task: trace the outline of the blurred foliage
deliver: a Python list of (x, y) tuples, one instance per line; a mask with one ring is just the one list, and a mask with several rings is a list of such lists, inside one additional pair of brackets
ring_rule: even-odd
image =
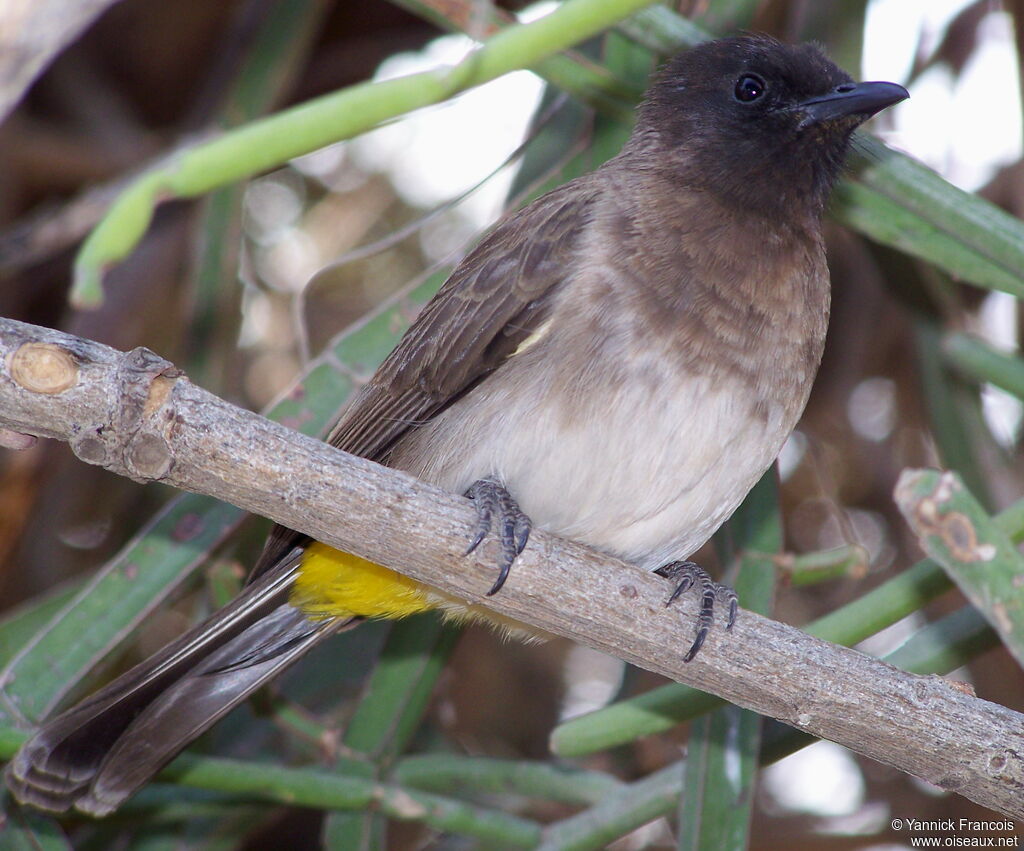
[[(382, 61), (430, 43), (442, 30), (487, 34), (508, 25), (511, 12), (485, 3), (426, 0), (254, 0), (188, 5), (122, 0), (52, 64), (0, 130), (0, 313), (127, 348), (144, 344), (176, 362), (205, 386), (241, 404), (264, 409), (296, 428), (320, 433), (388, 349), (480, 228), (463, 202), (423, 210), (397, 190), (393, 174), (343, 145), (195, 201), (162, 205), (134, 253), (106, 274), (104, 305), (88, 312), (68, 306), (74, 250), (125, 186), (171, 151), (259, 117), (372, 78)], [(474, 626), (461, 636), (428, 617), (391, 627), (372, 624), (319, 649), (268, 691), (221, 723), (121, 812), (99, 824), (10, 813), (11, 847), (144, 848), (184, 843), (191, 848), (437, 847), (660, 848), (747, 842), (750, 848), (855, 848), (893, 842), (888, 816), (990, 819), (991, 814), (957, 796), (937, 795), (891, 769), (858, 759), (863, 795), (853, 824), (786, 807), (755, 780), (754, 768), (807, 744), (790, 729), (731, 716), (732, 707), (689, 725), (720, 702), (558, 640), (523, 647)], [(781, 566), (773, 615), (836, 641), (855, 643), (912, 671), (955, 674), (987, 699), (1022, 709), (1024, 685), (1018, 666), (936, 564), (926, 561), (891, 497), (905, 467), (953, 467), (1010, 540), (1022, 538), (1020, 414), (1024, 369), (1016, 352), (990, 334), (994, 322), (1019, 334), (1017, 303), (988, 289), (1021, 294), (1021, 223), (980, 200), (984, 196), (1016, 217), (1024, 213), (1024, 162), (1007, 165), (976, 195), (967, 195), (906, 159), (868, 142), (837, 198), (828, 235), (834, 297), (829, 343), (810, 405), (785, 458), (776, 500), (767, 481), (702, 562), (764, 573)], [(10, 683), (1, 696), (0, 754), (12, 752), (26, 727), (68, 692), (81, 693), (160, 645), (229, 594), (258, 550), (266, 524), (192, 497), (139, 486), (78, 462), (64, 446), (44, 444), (0, 459), (0, 562), (3, 568), (0, 659)], [(682, 0), (675, 10), (656, 5), (601, 36), (534, 66), (549, 84), (527, 142), (514, 156), (513, 205), (612, 156), (628, 130), (628, 105), (661, 55), (708, 32), (761, 29), (789, 40), (817, 40), (856, 73), (869, 4), (777, 0)], [(907, 84), (938, 67), (957, 80), (985, 45), (986, 24), (999, 6), (978, 0), (965, 6), (938, 38), (916, 44)], [(680, 747), (693, 748), (684, 783), (706, 801), (733, 800), (722, 769), (737, 741), (744, 773), (740, 796), (715, 840), (700, 819), (725, 818), (684, 795)], [(999, 97), (1021, 98), (1019, 80), (999, 79)], [(560, 725), (567, 715), (614, 700), (613, 707)], [(1012, 413), (1010, 427), (994, 428), (994, 405)], [(1018, 58), (1024, 41), (1019, 15), (1013, 16)]]

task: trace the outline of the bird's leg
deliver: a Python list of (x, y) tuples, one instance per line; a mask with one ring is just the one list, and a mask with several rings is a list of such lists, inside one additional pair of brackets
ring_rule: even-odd
[(678, 583), (666, 603), (666, 607), (696, 584), (701, 591), (701, 606), (697, 619), (697, 634), (693, 644), (682, 661), (690, 662), (701, 648), (713, 623), (714, 607), (716, 601), (728, 607), (726, 630), (731, 629), (735, 621), (738, 608), (738, 599), (734, 590), (728, 586), (715, 582), (703, 568), (691, 561), (676, 561), (658, 568), (653, 572)]
[(528, 540), (532, 524), (530, 518), (522, 512), (515, 500), (501, 483), (493, 479), (477, 480), (464, 494), (475, 502), (477, 513), (477, 522), (471, 543), (466, 551), (467, 555), (475, 550), (491, 530), (495, 530), (500, 546), (500, 554), (498, 562), (499, 574), (492, 588), (487, 593), (487, 597), (495, 594), (504, 584), (509, 574), (510, 568), (515, 559), (524, 549)]

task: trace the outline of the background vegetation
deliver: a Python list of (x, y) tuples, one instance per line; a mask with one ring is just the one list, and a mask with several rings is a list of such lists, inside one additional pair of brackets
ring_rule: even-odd
[[(264, 408), (304, 432), (320, 432), (477, 235), (464, 205), (417, 208), (371, 160), (346, 147), (285, 165), (286, 159), (399, 116), (488, 76), (528, 64), (549, 83), (527, 140), (511, 157), (510, 205), (594, 166), (619, 149), (647, 75), (664, 54), (710, 34), (760, 29), (790, 40), (818, 39), (851, 72), (859, 67), (867, 3), (729, 0), (654, 7), (631, 17), (642, 2), (575, 2), (579, 17), (548, 32), (506, 31), (484, 57), (445, 75), (353, 92), (390, 56), (423, 48), (445, 30), (488, 34), (506, 26), (509, 13), (475, 2), (272, 0), (177, 4), (122, 0), (55, 60), (0, 129), (0, 314), (66, 330), (125, 349), (144, 344), (183, 367), (194, 381), (248, 407)], [(849, 848), (906, 842), (890, 818), (995, 818), (990, 812), (885, 767), (833, 753), (768, 775), (757, 769), (802, 745), (780, 726), (730, 709), (699, 718), (699, 700), (679, 704), (659, 679), (559, 641), (522, 647), (479, 627), (458, 632), (421, 617), (392, 626), (370, 625), (321, 648), (269, 691), (222, 723), (119, 814), (99, 824), (73, 818), (56, 822), (10, 809), (1, 842), (48, 848), (498, 847), (603, 848)], [(828, 232), (835, 304), (825, 360), (798, 436), (785, 457), (780, 485), (770, 478), (702, 558), (739, 582), (744, 604), (850, 644), (875, 635), (865, 649), (919, 672), (954, 673), (987, 699), (1020, 710), (1024, 692), (1019, 666), (935, 565), (915, 566), (922, 554), (891, 498), (897, 475), (908, 466), (955, 468), (988, 512), (1001, 511), (1022, 495), (1017, 421), (994, 433), (986, 402), (994, 386), (1024, 397), (1024, 365), (984, 340), (995, 310), (1019, 326), (1015, 304), (990, 293), (1024, 293), (1023, 165), (1008, 165), (974, 197), (866, 140), (835, 202)], [(1, 749), (10, 755), (24, 726), (150, 652), (234, 593), (259, 547), (267, 524), (203, 499), (140, 486), (79, 462), (61, 444), (0, 457)], [(908, 81), (941, 67), (953, 85), (984, 45), (992, 2), (968, 2), (935, 44), (921, 44)], [(817, 807), (799, 789), (860, 790), (842, 810)], [(273, 133), (214, 136), (277, 112)], [(742, 765), (742, 807), (715, 808), (735, 796), (725, 763)], [(1002, 78), (994, 104), (1020, 100), (1020, 80)], [(610, 701), (633, 701), (567, 724), (567, 715)], [(570, 54), (553, 53), (581, 31), (598, 33)], [(1018, 48), (1024, 43), (1019, 5), (1007, 2)], [(93, 231), (116, 197), (124, 217)], [(147, 201), (170, 194), (143, 233)], [(281, 113), (286, 107), (326, 95), (311, 112)], [(1012, 537), (1024, 534), (1012, 511), (1000, 523)]]

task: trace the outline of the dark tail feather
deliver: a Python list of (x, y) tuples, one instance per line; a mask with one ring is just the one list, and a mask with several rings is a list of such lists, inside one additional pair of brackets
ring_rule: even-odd
[(56, 813), (74, 809), (96, 816), (107, 815), (137, 791), (175, 755), (258, 688), (347, 623), (343, 621), (311, 621), (287, 602), (298, 560), (294, 557), (258, 578), (235, 599), (203, 623), (71, 709), (45, 724), (20, 750), (7, 769), (7, 784), (18, 801)]

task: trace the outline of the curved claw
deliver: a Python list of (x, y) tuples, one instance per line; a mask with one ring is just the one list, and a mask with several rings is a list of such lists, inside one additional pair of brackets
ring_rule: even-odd
[(528, 517), (524, 514), (520, 513), (515, 526), (515, 547), (517, 555), (521, 554), (527, 545), (531, 531), (531, 523)]
[(690, 649), (683, 658), (683, 663), (688, 663), (695, 657), (702, 647), (709, 631), (707, 627), (701, 627), (698, 631), (695, 639)]
[(526, 546), (531, 530), (531, 521), (520, 509), (515, 500), (499, 482), (489, 479), (476, 481), (464, 494), (475, 501), (477, 512), (477, 523), (466, 555), (472, 553), (495, 526), (500, 546), (500, 556), (498, 562), (498, 577), (486, 596), (491, 596), (501, 589), (509, 576), (511, 565)]
[(507, 562), (504, 559), (499, 565), (499, 574), (490, 590), (486, 592), (486, 596), (492, 596), (500, 590), (507, 579), (510, 572), (511, 562)]
[(697, 618), (697, 632), (694, 642), (682, 660), (687, 663), (694, 658), (703, 646), (714, 621), (714, 608), (716, 600), (720, 603), (728, 606), (726, 629), (730, 630), (735, 622), (738, 611), (738, 599), (734, 590), (713, 580), (699, 565), (691, 561), (678, 561), (657, 568), (654, 573), (677, 582), (676, 586), (666, 602), (666, 606), (670, 605), (684, 593), (696, 584), (701, 590), (701, 603)]
[(719, 584), (716, 592), (718, 596), (719, 601), (728, 605), (728, 611), (726, 629), (731, 630), (736, 620), (738, 609), (738, 598), (735, 591), (731, 588), (727, 586)]
[(469, 545), (465, 551), (463, 556), (467, 556), (473, 552), (485, 538), (488, 530), (485, 526), (482, 531), (478, 528), (473, 537)]
[(491, 518), (490, 513), (483, 508), (478, 508), (477, 525), (470, 543), (464, 554), (469, 555), (480, 545), (490, 530), (491, 526)]

